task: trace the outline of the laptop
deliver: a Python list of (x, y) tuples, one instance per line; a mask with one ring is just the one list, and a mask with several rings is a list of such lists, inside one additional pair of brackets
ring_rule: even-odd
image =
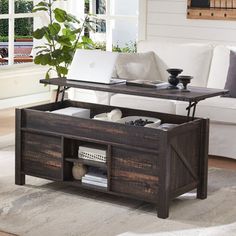
[(67, 78), (69, 80), (73, 80), (86, 82), (90, 82), (106, 84), (112, 84), (121, 83), (125, 82), (125, 80), (114, 78), (112, 76), (115, 64), (119, 53), (96, 50), (87, 50), (77, 49), (76, 51), (69, 70)]

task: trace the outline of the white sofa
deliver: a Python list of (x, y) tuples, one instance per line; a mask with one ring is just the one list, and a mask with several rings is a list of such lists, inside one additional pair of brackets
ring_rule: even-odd
[[(184, 69), (183, 74), (194, 75), (194, 79), (191, 84), (195, 86), (223, 89), (226, 81), (229, 64), (229, 59), (230, 49), (235, 49), (230, 47), (220, 45), (216, 46), (208, 44), (181, 44), (151, 41), (141, 41), (138, 45), (138, 52), (143, 52), (154, 51), (158, 68), (160, 74), (156, 77), (166, 81), (168, 77), (166, 69), (171, 67)], [(209, 153), (212, 155), (221, 156), (236, 159), (236, 98), (216, 97), (200, 102), (197, 107), (196, 116), (210, 118), (210, 140)], [(134, 108), (169, 113), (182, 115), (186, 115), (186, 103), (177, 101), (158, 99), (141, 97), (119, 94), (95, 93), (91, 91), (79, 91), (74, 94), (74, 98), (91, 102), (97, 102), (109, 104), (113, 106), (117, 106)]]

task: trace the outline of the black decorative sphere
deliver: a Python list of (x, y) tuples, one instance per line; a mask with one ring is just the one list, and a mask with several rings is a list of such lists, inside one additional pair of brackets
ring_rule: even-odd
[(179, 80), (178, 75), (182, 73), (184, 71), (181, 69), (174, 68), (170, 68), (168, 69), (167, 70), (167, 71), (170, 75), (168, 81), (173, 88), (177, 88), (175, 87), (179, 84)]

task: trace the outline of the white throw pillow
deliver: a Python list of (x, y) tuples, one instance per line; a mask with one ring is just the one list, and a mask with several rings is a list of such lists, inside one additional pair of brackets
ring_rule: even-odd
[(120, 78), (130, 80), (134, 79), (143, 80), (150, 80), (154, 81), (157, 80), (161, 80), (161, 77), (156, 64), (155, 55), (153, 52), (149, 52), (145, 53), (122, 53), (118, 56), (115, 68), (116, 69), (117, 77)]
[(163, 80), (168, 80), (169, 74), (165, 71), (169, 68), (178, 68), (183, 69), (183, 75), (190, 75), (194, 77), (190, 85), (197, 86), (201, 86), (205, 87), (207, 84), (213, 51), (213, 46), (208, 44), (188, 43), (177, 43), (157, 41), (150, 41), (140, 41), (138, 44), (138, 52), (144, 52), (152, 50), (155, 54), (158, 68), (160, 71)]

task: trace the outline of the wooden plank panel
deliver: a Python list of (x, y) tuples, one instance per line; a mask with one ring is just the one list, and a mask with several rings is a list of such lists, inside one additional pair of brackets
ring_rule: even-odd
[[(183, 187), (188, 185), (194, 182), (199, 181), (195, 177), (196, 175), (198, 179), (199, 164), (200, 152), (200, 131), (201, 126), (198, 123), (197, 127), (195, 123), (195, 128), (192, 130), (187, 130), (183, 133), (180, 133), (175, 137), (171, 139), (171, 183), (171, 189), (173, 193), (176, 192)], [(177, 146), (177, 153), (176, 148), (172, 148)]]
[(1, 90), (0, 91), (0, 100), (9, 98), (13, 98), (23, 96), (40, 93), (47, 92), (49, 92), (49, 87), (46, 87), (38, 83), (39, 80), (45, 77), (45, 75), (47, 68), (29, 63), (26, 63), (22, 64), (14, 65), (14, 69), (11, 67), (5, 66), (1, 66), (0, 75)]
[(22, 136), (23, 150), (23, 155), (28, 156), (34, 157), (35, 159), (40, 158), (60, 158), (62, 157), (61, 150), (61, 140), (62, 139), (49, 136), (41, 135), (24, 132)]
[(25, 174), (29, 174), (35, 176), (43, 177), (54, 180), (62, 180), (62, 166), (61, 139), (57, 137), (53, 137), (44, 135), (35, 134), (23, 132), (22, 137), (22, 153), (23, 171)]
[[(236, 37), (236, 33), (234, 29), (225, 29), (223, 34), (223, 29), (209, 28), (189, 27), (181, 26), (177, 26), (169, 25), (171, 26), (161, 25), (148, 25), (147, 28), (147, 34), (149, 35), (169, 37), (183, 38), (187, 38), (189, 37), (197, 39), (203, 39), (211, 41), (213, 41), (216, 39), (219, 41), (225, 41), (228, 39), (234, 38)], [(201, 31), (201, 33), (198, 32)]]
[(128, 149), (112, 148), (111, 175), (111, 191), (129, 194), (138, 198), (149, 200), (147, 201), (153, 200), (157, 197), (159, 177), (158, 178), (157, 156), (151, 155), (144, 153), (138, 153)]
[(148, 0), (147, 18), (147, 22), (146, 26), (147, 30), (147, 40), (157, 40), (183, 43), (190, 42), (210, 43), (217, 44), (222, 44), (227, 45), (236, 43), (236, 21), (203, 20), (187, 19), (187, 0)]
[(148, 0), (148, 12), (156, 12), (161, 13), (159, 12), (166, 13), (186, 13), (187, 5), (187, 0), (186, 1), (184, 0), (173, 1), (167, 0)]
[(202, 9), (196, 10), (198, 9), (189, 9), (188, 12), (188, 18), (191, 19), (201, 19), (218, 20), (236, 20), (236, 15), (235, 17), (236, 10), (234, 9), (227, 10), (223, 9), (216, 9), (212, 10)]
[(171, 25), (172, 26), (176, 25), (177, 26), (194, 27), (205, 28), (209, 28), (214, 29), (214, 28), (223, 30), (228, 29), (236, 29), (236, 24), (226, 24), (225, 21), (217, 21), (203, 20), (205, 19), (199, 20), (190, 20), (186, 18), (186, 12), (182, 14), (172, 13), (167, 13), (169, 14), (163, 13), (154, 13), (150, 12), (147, 16), (147, 23), (150, 25), (166, 25), (167, 27)]
[(141, 128), (109, 122), (103, 122), (95, 120), (86, 119), (82, 119), (74, 117), (60, 115), (49, 113), (42, 112), (29, 110), (24, 110), (23, 114), (24, 118), (24, 124), (25, 128), (54, 132), (59, 133), (66, 135), (72, 135), (92, 139), (117, 143), (147, 148), (148, 149), (155, 149), (158, 144), (160, 130), (159, 132), (153, 129)]
[(119, 173), (119, 176), (112, 177), (111, 180), (111, 191), (118, 193), (129, 194), (129, 195), (139, 199), (153, 202), (157, 199), (158, 191), (158, 187), (157, 183), (158, 181), (157, 176), (155, 180), (156, 181), (149, 181), (151, 180), (145, 182), (143, 179), (140, 179), (140, 176), (134, 175), (135, 177), (139, 178), (139, 180), (135, 179), (130, 179), (129, 176), (125, 176), (130, 173), (128, 172)]
[(212, 40), (210, 41), (206, 39), (196, 39), (191, 37), (191, 35), (190, 35), (187, 37), (179, 37), (171, 36), (167, 37), (163, 35), (163, 36), (148, 35), (147, 38), (147, 40), (155, 41), (159, 41), (181, 43), (200, 43), (209, 44), (209, 42), (214, 45), (218, 45), (219, 44), (228, 46), (229, 45), (235, 45), (236, 43), (236, 41), (230, 41), (224, 40), (226, 41)]
[[(158, 154), (154, 155), (155, 154), (150, 154), (143, 152), (138, 152), (134, 150), (125, 149), (117, 148), (113, 148), (112, 151), (112, 168), (124, 171), (128, 171), (150, 175), (158, 176), (159, 169), (157, 165), (157, 162)], [(158, 151), (158, 147), (157, 145), (157, 149)]]
[(23, 169), (24, 173), (30, 175), (43, 178), (54, 180), (62, 180), (61, 167), (62, 169), (62, 163), (58, 161), (47, 161), (42, 159), (40, 160), (34, 161), (36, 160), (29, 160), (29, 158), (25, 158), (23, 161)]

